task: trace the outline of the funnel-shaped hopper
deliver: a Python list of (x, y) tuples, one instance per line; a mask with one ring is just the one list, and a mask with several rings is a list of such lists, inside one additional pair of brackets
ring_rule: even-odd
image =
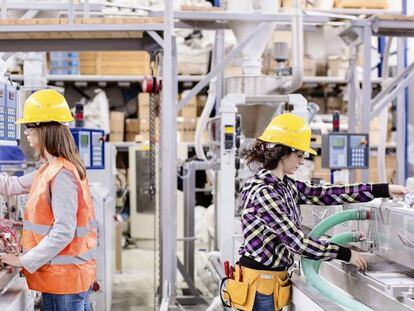
[[(243, 59), (243, 73), (246, 75), (261, 75), (262, 59), (261, 57), (271, 37), (276, 24), (277, 23), (267, 23), (265, 29), (255, 35), (255, 36), (242, 51)], [(235, 21), (230, 23), (230, 26), (233, 31), (236, 38), (237, 42), (241, 42), (245, 38), (256, 28), (259, 22), (251, 22)], [(253, 13), (253, 9), (252, 0), (228, 0), (228, 10), (234, 12)], [(261, 12), (272, 13), (277, 12), (279, 8), (278, 1), (272, 0), (261, 0)]]
[[(274, 103), (263, 103), (253, 104), (249, 103), (249, 105), (241, 105), (237, 106), (238, 112), (241, 116), (241, 128), (243, 135), (247, 138), (255, 138), (259, 136), (271, 120), (274, 115), (280, 113), (282, 109), (281, 104), (278, 105)], [(274, 90), (280, 87), (280, 84), (285, 82), (277, 77), (269, 76), (265, 76), (248, 76), (230, 77), (226, 79), (226, 88), (225, 93), (229, 94), (233, 93), (237, 94), (254, 95), (268, 95), (275, 94)]]

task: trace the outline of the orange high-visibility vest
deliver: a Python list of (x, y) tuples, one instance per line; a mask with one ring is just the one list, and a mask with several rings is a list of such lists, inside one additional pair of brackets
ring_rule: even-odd
[(37, 173), (30, 191), (24, 214), (22, 241), (23, 251), (26, 252), (38, 245), (41, 241), (50, 231), (54, 222), (54, 215), (48, 197), (51, 182), (63, 167), (73, 172), (77, 180), (78, 205), (77, 214), (77, 226), (74, 238), (56, 257), (33, 273), (23, 269), (29, 288), (43, 293), (60, 294), (72, 294), (87, 291), (96, 279), (96, 267), (95, 254), (97, 235), (94, 209), (87, 179), (81, 180), (76, 167), (66, 159), (58, 158), (51, 163), (40, 168)]

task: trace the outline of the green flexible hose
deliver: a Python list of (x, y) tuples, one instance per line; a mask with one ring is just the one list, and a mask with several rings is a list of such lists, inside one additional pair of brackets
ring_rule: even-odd
[(354, 220), (364, 220), (370, 218), (370, 212), (365, 210), (357, 209), (351, 209), (353, 210), (348, 210), (336, 213), (325, 219), (321, 222), (310, 232), (309, 236), (313, 238), (319, 238), (326, 232), (335, 226), (344, 222)]
[[(306, 279), (307, 283), (319, 291), (329, 299), (346, 308), (346, 310), (359, 311), (373, 311), (373, 310), (338, 290), (328, 282), (321, 278), (318, 274), (321, 262), (307, 259), (302, 256), (301, 263), (302, 269)], [(369, 218), (370, 216), (369, 212), (362, 210), (348, 210), (333, 215), (324, 220), (311, 231), (310, 236), (314, 238), (318, 238), (324, 234), (327, 231), (336, 225), (351, 220), (360, 220)], [(343, 244), (351, 242), (359, 241), (360, 237), (360, 233), (350, 232), (346, 232), (337, 235), (330, 239), (330, 242), (338, 244)]]

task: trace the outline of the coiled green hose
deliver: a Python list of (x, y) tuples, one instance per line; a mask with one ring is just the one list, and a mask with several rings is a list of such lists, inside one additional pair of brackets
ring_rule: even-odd
[[(321, 261), (310, 260), (302, 257), (301, 262), (302, 269), (308, 284), (315, 288), (329, 299), (346, 308), (346, 310), (359, 311), (372, 311), (374, 310), (352, 298), (346, 295), (333, 286), (328, 282), (320, 277), (318, 273), (320, 267)], [(351, 220), (361, 220), (369, 218), (370, 216), (369, 212), (362, 210), (348, 210), (333, 215), (324, 220), (311, 231), (310, 236), (314, 238), (318, 238), (324, 234), (327, 231), (336, 225)], [(342, 244), (359, 241), (360, 237), (360, 234), (355, 232), (344, 232), (333, 237), (328, 241), (338, 244)]]

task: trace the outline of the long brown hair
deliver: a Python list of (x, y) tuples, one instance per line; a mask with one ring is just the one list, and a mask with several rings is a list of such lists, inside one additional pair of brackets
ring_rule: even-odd
[(282, 145), (276, 145), (271, 147), (267, 146), (270, 144), (260, 140), (257, 140), (254, 145), (250, 149), (243, 152), (242, 155), (245, 158), (248, 165), (251, 169), (251, 164), (256, 163), (260, 165), (265, 169), (272, 170), (276, 168), (283, 157), (293, 152), (292, 148)]
[(45, 151), (46, 151), (51, 155), (58, 157), (63, 157), (75, 165), (81, 179), (84, 180), (86, 176), (86, 169), (81, 159), (76, 145), (68, 126), (55, 122), (48, 122), (36, 127), (36, 132), (39, 145), (39, 152), (38, 156), (46, 160)]

